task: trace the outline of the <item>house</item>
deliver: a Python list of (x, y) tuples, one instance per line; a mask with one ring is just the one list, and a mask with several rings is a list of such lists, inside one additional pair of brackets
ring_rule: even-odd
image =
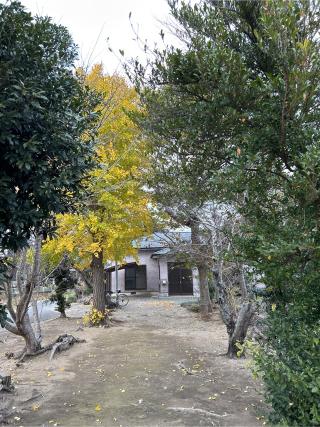
[(138, 262), (131, 256), (127, 257), (122, 265), (116, 267), (114, 263), (110, 263), (106, 265), (107, 282), (107, 289), (116, 291), (116, 276), (118, 273), (118, 289), (123, 292), (158, 294), (162, 296), (183, 295), (199, 296), (198, 274), (197, 269), (192, 269), (179, 260), (177, 256), (177, 252), (174, 248), (178, 242), (185, 244), (190, 243), (191, 237), (191, 232), (172, 232), (168, 233), (155, 233), (151, 236), (132, 243), (138, 248)]

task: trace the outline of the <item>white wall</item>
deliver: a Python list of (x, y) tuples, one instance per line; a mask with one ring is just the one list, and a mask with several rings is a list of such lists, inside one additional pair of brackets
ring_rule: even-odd
[[(147, 291), (159, 292), (159, 269), (158, 260), (151, 258), (151, 256), (154, 250), (147, 250), (145, 251), (139, 251), (138, 261), (138, 265), (146, 265), (147, 285)], [(118, 271), (119, 286), (119, 290), (125, 291), (125, 270), (123, 269)], [(111, 287), (112, 291), (115, 291), (115, 272), (111, 272)], [(137, 261), (132, 257), (130, 256), (125, 259), (126, 263), (131, 263)]]
[(197, 268), (193, 268), (192, 270), (193, 282), (193, 294), (194, 296), (199, 298), (200, 297), (199, 280), (199, 274)]
[(162, 295), (167, 296), (168, 294), (168, 264), (166, 256), (165, 258), (161, 258), (159, 259), (160, 275), (160, 292)]
[[(150, 258), (154, 250), (147, 250), (145, 251), (140, 251), (138, 263), (140, 265), (146, 265), (147, 283), (147, 291), (154, 292), (160, 292), (160, 294), (164, 296), (168, 295), (168, 262), (174, 261), (174, 259), (163, 257), (156, 259)], [(198, 271), (195, 267), (192, 271), (193, 281), (193, 296), (200, 297)], [(119, 288), (120, 291), (125, 291), (125, 269), (118, 270)], [(115, 291), (116, 282), (115, 279), (115, 272), (111, 272), (111, 290)], [(126, 258), (126, 263), (131, 263), (136, 261), (132, 256)]]

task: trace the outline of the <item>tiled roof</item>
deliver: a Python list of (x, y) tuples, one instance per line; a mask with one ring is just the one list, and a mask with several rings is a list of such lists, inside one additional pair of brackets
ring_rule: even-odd
[(133, 246), (140, 249), (144, 250), (151, 249), (157, 249), (166, 248), (170, 246), (174, 245), (174, 242), (191, 242), (191, 232), (185, 231), (169, 231), (167, 232), (156, 232), (152, 235), (148, 237), (144, 237), (141, 239), (133, 241)]
[(162, 256), (167, 255), (173, 251), (171, 249), (167, 247), (168, 248), (163, 248), (155, 252), (151, 255), (152, 258), (158, 256)]

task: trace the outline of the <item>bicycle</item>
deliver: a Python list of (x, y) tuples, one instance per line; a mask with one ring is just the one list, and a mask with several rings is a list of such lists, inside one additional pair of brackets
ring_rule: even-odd
[(115, 307), (123, 308), (124, 307), (128, 305), (129, 301), (129, 297), (125, 294), (120, 291), (116, 292), (118, 293), (113, 293), (112, 291), (108, 291), (106, 297), (107, 302), (107, 306), (110, 306), (110, 308)]

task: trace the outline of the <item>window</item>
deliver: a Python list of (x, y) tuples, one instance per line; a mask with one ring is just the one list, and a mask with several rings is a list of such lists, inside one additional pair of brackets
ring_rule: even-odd
[(130, 266), (126, 266), (125, 269), (125, 289), (128, 290), (146, 290), (147, 288), (146, 271), (146, 266), (144, 265), (140, 266), (136, 265), (132, 265)]

